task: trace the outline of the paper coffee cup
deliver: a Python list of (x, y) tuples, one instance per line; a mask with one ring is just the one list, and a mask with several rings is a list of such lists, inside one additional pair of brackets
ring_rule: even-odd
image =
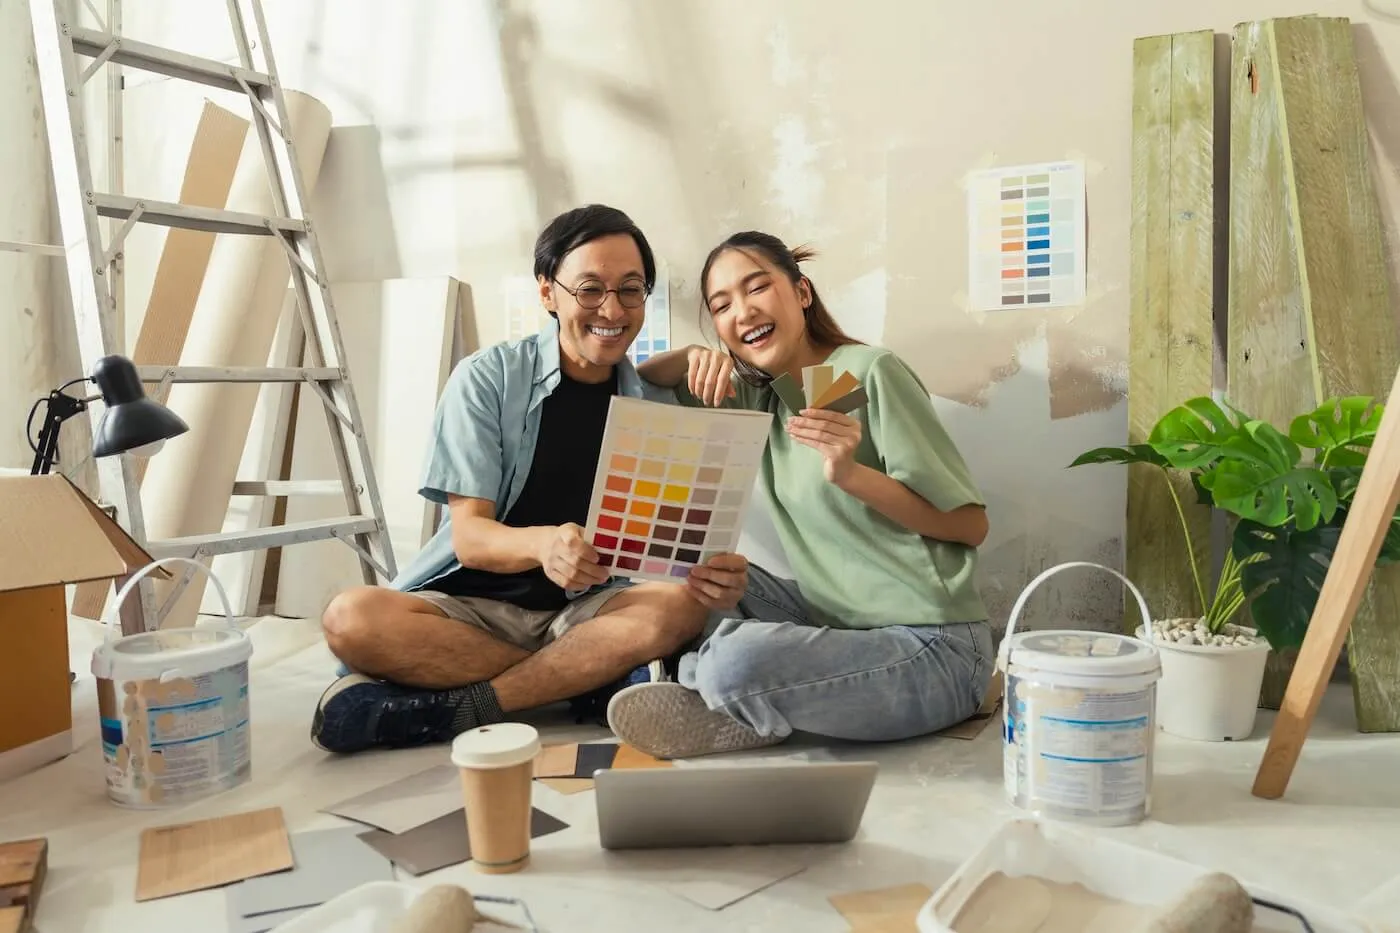
[(522, 870), (530, 858), (533, 763), (542, 748), (537, 730), (523, 723), (500, 723), (475, 728), (457, 736), (452, 745), (451, 760), (460, 770), (466, 820), (472, 859), (477, 870), (486, 873), (507, 873)]

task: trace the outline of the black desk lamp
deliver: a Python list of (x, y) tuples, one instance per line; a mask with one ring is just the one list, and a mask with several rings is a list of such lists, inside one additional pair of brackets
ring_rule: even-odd
[[(101, 397), (106, 407), (93, 438), (93, 457), (104, 457), (145, 448), (186, 432), (189, 425), (164, 406), (146, 397), (134, 364), (124, 356), (110, 355), (98, 360), (89, 377), (72, 380), (37, 401), (31, 409), (26, 432), (35, 455), (31, 475), (48, 474), (57, 459), (57, 442), (62, 423), (87, 409), (89, 403)], [(80, 398), (66, 394), (65, 389), (86, 382), (94, 382), (100, 394)], [(34, 419), (41, 405), (45, 406), (43, 425), (37, 440), (33, 439), (32, 430)]]

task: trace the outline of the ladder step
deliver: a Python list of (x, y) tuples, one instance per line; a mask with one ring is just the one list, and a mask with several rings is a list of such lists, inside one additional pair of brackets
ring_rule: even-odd
[(19, 241), (0, 240), (0, 251), (5, 251), (23, 253), (33, 253), (58, 257), (66, 257), (66, 251), (63, 246)]
[(378, 522), (371, 516), (351, 516), (329, 519), (307, 521), (248, 531), (235, 531), (151, 541), (146, 546), (147, 552), (154, 558), (173, 556), (190, 556), (198, 552), (210, 556), (280, 547), (340, 537), (347, 538), (357, 534), (372, 534), (379, 530)]
[(100, 216), (124, 220), (141, 207), (139, 222), (216, 233), (270, 236), (273, 229), (295, 233), (306, 233), (308, 228), (307, 222), (289, 218), (269, 217), (248, 213), (189, 206), (175, 203), (96, 192), (91, 192), (89, 198)]
[(235, 481), (232, 495), (239, 496), (278, 497), (297, 495), (341, 495), (345, 489), (340, 479), (323, 480)]
[[(187, 54), (127, 38), (117, 38), (117, 50), (108, 59), (114, 63), (239, 93), (244, 92), (236, 78), (241, 78), (255, 91), (273, 84), (271, 76), (215, 60)], [(109, 33), (65, 24), (65, 31), (72, 41), (74, 52), (94, 58), (101, 56), (115, 38)]]
[(342, 374), (339, 369), (327, 367), (213, 367), (191, 366), (156, 366), (147, 365), (135, 367), (142, 382), (157, 383), (167, 381), (174, 383), (279, 383), (302, 382), (333, 382), (342, 379)]

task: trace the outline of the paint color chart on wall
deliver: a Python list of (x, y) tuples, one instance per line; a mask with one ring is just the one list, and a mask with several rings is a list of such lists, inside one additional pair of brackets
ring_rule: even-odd
[(1056, 162), (974, 172), (968, 179), (969, 241), (969, 290), (973, 310), (992, 311), (1077, 305), (1084, 301), (1086, 274), (1085, 166), (1078, 162)]
[(690, 568), (737, 547), (773, 416), (765, 412), (691, 408), (617, 396), (611, 404), (585, 532), (604, 564), (621, 577), (678, 582), (688, 576)]
[(642, 327), (634, 341), (628, 348), (627, 354), (634, 364), (640, 364), (652, 356), (671, 349), (669, 274), (665, 267), (658, 265), (654, 288), (647, 301), (645, 319)]
[(502, 339), (506, 341), (516, 341), (540, 331), (550, 319), (541, 302), (538, 283), (532, 276), (516, 276), (504, 280), (501, 288), (504, 311), (505, 334)]

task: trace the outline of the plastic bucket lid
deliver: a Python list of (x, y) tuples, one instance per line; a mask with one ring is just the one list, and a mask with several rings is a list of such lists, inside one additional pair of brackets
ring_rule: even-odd
[(1009, 656), (1012, 664), (1045, 672), (1087, 677), (1129, 677), (1161, 673), (1160, 656), (1153, 646), (1137, 639), (1122, 635), (1078, 630), (1053, 630), (1021, 633), (1014, 636), (1009, 649)]
[(535, 758), (541, 752), (541, 743), (537, 729), (523, 723), (504, 722), (475, 728), (458, 735), (452, 743), (451, 760), (455, 766), (469, 768), (506, 768), (525, 763)]
[(91, 670), (97, 678), (123, 681), (196, 676), (236, 665), (250, 659), (253, 645), (245, 632), (225, 625), (203, 625), (191, 628), (171, 629), (134, 634), (105, 642), (94, 651)]

